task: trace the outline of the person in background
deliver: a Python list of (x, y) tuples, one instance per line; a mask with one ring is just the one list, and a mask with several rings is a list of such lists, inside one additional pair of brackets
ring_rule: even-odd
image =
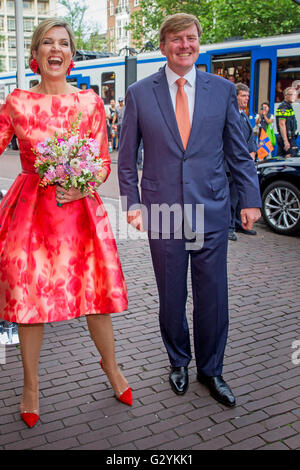
[(289, 87), (284, 90), (284, 100), (278, 107), (275, 114), (276, 118), (276, 122), (278, 133), (277, 137), (278, 151), (278, 156), (289, 157), (296, 156), (298, 151), (296, 140), (297, 122), (294, 110), (292, 105), (296, 99), (296, 89), (292, 87)]
[(274, 122), (274, 117), (275, 116), (270, 113), (270, 106), (268, 102), (263, 102), (261, 106), (260, 111), (255, 117), (256, 121), (255, 122), (259, 129), (258, 134), (258, 140), (260, 137), (261, 129), (265, 129), (264, 130), (266, 133), (267, 131), (268, 126), (273, 124)]
[(117, 148), (116, 147), (116, 137), (117, 133), (116, 118), (115, 120), (115, 124), (113, 124), (113, 120), (114, 116), (116, 113), (116, 104), (114, 99), (112, 99), (111, 98), (109, 107), (106, 116), (108, 123), (108, 144), (110, 153), (113, 149)]
[(293, 80), (292, 87), (296, 89), (296, 97), (295, 102), (300, 102), (300, 80), (295, 80), (294, 82)]
[(116, 128), (117, 132), (116, 137), (116, 147), (118, 150), (118, 144), (120, 136), (121, 128), (124, 114), (125, 110), (124, 99), (123, 97), (119, 97), (118, 102), (120, 104), (116, 107), (116, 111), (113, 116), (112, 125)]
[[(276, 138), (274, 132), (274, 123), (275, 117), (270, 112), (270, 106), (268, 102), (263, 102), (261, 106), (260, 111), (255, 118), (255, 128), (258, 129), (257, 136), (257, 141), (261, 138), (261, 130), (264, 130), (268, 136), (273, 146), (276, 145)], [(270, 152), (266, 158), (272, 157), (272, 152)]]
[[(250, 157), (253, 161), (253, 168), (257, 147), (251, 124), (248, 117), (244, 111), (247, 109), (249, 98), (249, 93), (250, 91), (248, 86), (241, 83), (236, 84), (236, 89), (239, 112), (240, 123), (243, 135), (245, 139)], [(241, 207), (240, 207), (238, 191), (235, 183), (231, 175), (229, 167), (226, 168), (230, 191), (231, 213), (231, 220), (228, 232), (228, 239), (235, 242), (238, 238), (234, 232), (240, 232), (249, 235), (256, 235), (256, 231), (242, 226), (241, 215)]]
[(291, 86), (296, 89), (297, 92), (300, 91), (300, 80), (296, 80), (294, 81), (293, 81)]
[(282, 83), (279, 79), (276, 83), (276, 88), (275, 101), (276, 103), (280, 103), (284, 98)]

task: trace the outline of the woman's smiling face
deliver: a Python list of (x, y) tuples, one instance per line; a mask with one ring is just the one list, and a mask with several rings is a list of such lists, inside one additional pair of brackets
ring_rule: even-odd
[(43, 78), (47, 78), (55, 79), (65, 77), (72, 58), (72, 54), (69, 35), (67, 31), (64, 27), (54, 27), (46, 32), (38, 47), (37, 51), (32, 51), (32, 56), (37, 60), (40, 73)]

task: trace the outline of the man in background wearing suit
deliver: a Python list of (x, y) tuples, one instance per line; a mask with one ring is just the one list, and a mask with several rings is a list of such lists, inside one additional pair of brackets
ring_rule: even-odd
[[(202, 31), (199, 21), (194, 15), (176, 14), (166, 18), (160, 29), (160, 49), (167, 58), (167, 65), (156, 73), (131, 85), (126, 93), (126, 108), (122, 127), (119, 152), (119, 180), (121, 196), (127, 203), (127, 221), (140, 231), (147, 225), (151, 253), (158, 289), (160, 304), (159, 317), (161, 332), (171, 365), (169, 379), (172, 390), (182, 396), (186, 391), (189, 383), (188, 368), (192, 356), (186, 312), (188, 263), (190, 258), (192, 276), (194, 344), (198, 381), (206, 385), (214, 398), (228, 407), (234, 406), (236, 402), (234, 395), (222, 376), (223, 358), (227, 339), (228, 321), (227, 273), (226, 266), (230, 204), (228, 184), (225, 169), (225, 157), (239, 192), (243, 227), (249, 230), (260, 215), (261, 202), (256, 172), (241, 131), (235, 88), (232, 83), (217, 76), (199, 71), (194, 65), (199, 55), (200, 38)], [(144, 148), (144, 160), (141, 184), (142, 194), (142, 206), (140, 200), (136, 162), (138, 148), (142, 137)], [(170, 212), (169, 231), (152, 216), (159, 206), (162, 210), (175, 207), (173, 220)], [(198, 214), (204, 208), (204, 225)]]
[[(249, 153), (254, 162), (255, 158), (257, 147), (252, 127), (248, 117), (244, 111), (246, 110), (248, 104), (250, 91), (248, 86), (241, 83), (236, 84), (236, 89), (242, 132), (246, 142)], [(245, 229), (242, 225), (240, 214), (240, 207), (237, 188), (233, 180), (227, 167), (226, 169), (229, 182), (231, 206), (231, 220), (229, 228), (228, 237), (229, 240), (236, 241), (237, 237), (234, 232), (234, 231), (243, 233), (247, 235), (256, 235), (256, 231), (254, 230)]]

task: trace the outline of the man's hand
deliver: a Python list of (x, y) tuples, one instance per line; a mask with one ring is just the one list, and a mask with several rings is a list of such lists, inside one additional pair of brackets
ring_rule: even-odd
[(142, 213), (141, 210), (132, 210), (127, 212), (127, 222), (131, 225), (136, 229), (142, 232), (144, 232), (145, 231), (143, 225), (142, 217)]
[(255, 152), (251, 152), (250, 155), (253, 160), (254, 162), (255, 160), (256, 153)]
[(284, 150), (287, 151), (289, 150), (291, 146), (289, 141), (286, 141), (284, 144)]
[(252, 230), (253, 224), (261, 217), (261, 213), (259, 208), (245, 208), (241, 210), (241, 217), (242, 227), (247, 230)]

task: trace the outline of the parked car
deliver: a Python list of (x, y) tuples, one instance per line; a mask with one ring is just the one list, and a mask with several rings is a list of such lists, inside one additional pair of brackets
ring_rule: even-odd
[(285, 235), (293, 235), (300, 232), (300, 157), (290, 158), (274, 157), (262, 161), (257, 164), (257, 170), (262, 198), (262, 215), (265, 222), (274, 232)]

